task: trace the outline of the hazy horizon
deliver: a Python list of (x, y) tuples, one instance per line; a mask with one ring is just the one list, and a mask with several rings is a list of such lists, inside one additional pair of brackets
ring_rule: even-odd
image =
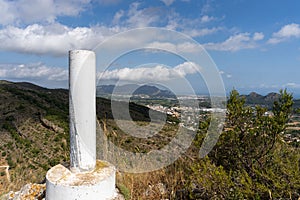
[[(49, 89), (64, 89), (68, 90), (68, 87), (49, 87), (45, 85), (44, 86), (33, 82), (25, 81), (16, 81), (4, 80), (0, 80), (1, 81), (7, 81), (16, 83), (20, 83), (25, 82), (29, 83), (42, 87)], [(279, 93), (279, 89), (278, 91), (271, 91), (261, 92), (253, 90), (254, 91), (244, 92), (244, 93), (238, 90), (237, 90), (240, 94), (241, 95), (248, 95), (253, 92), (254, 92), (260, 95), (265, 96), (271, 93)], [(209, 94), (208, 93), (204, 93), (200, 91), (195, 91), (196, 95), (203, 96), (209, 96)], [(300, 99), (300, 94), (298, 94), (292, 93), (294, 98), (296, 99)], [(191, 95), (193, 94), (189, 94), (179, 93), (176, 95), (181, 96), (179, 95), (186, 96)], [(162, 87), (158, 87), (158, 85), (152, 84), (148, 84), (151, 86), (155, 86), (160, 89), (165, 89)], [(227, 92), (226, 91), (226, 96), (228, 96), (230, 92), (231, 91)], [(97, 87), (100, 86), (104, 86), (102, 85), (97, 85)], [(114, 85), (112, 84), (106, 84), (109, 85)], [(139, 85), (142, 86), (143, 84)], [(167, 89), (168, 91), (168, 88), (164, 88)], [(284, 89), (286, 88), (281, 88)], [(289, 90), (288, 92), (290, 92)]]

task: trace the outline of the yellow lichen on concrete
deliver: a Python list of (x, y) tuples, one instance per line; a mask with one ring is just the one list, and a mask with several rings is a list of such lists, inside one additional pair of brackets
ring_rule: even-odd
[(76, 186), (83, 185), (87, 185), (94, 184), (97, 182), (98, 182), (104, 178), (105, 178), (114, 171), (114, 167), (108, 164), (107, 162), (98, 160), (97, 159), (95, 168), (93, 171), (89, 172), (77, 173), (73, 174), (73, 178), (74, 178), (72, 185)]
[(104, 161), (97, 160), (96, 165), (93, 171), (79, 172), (72, 172), (67, 168), (61, 165), (58, 165), (49, 170), (47, 174), (47, 179), (52, 182), (58, 184), (73, 186), (84, 186), (93, 185), (108, 177), (115, 172), (115, 170), (114, 166), (113, 166), (108, 163)]
[(96, 163), (95, 169), (92, 171), (97, 172), (101, 170), (106, 167), (108, 167), (108, 164), (106, 162), (99, 160), (97, 160)]

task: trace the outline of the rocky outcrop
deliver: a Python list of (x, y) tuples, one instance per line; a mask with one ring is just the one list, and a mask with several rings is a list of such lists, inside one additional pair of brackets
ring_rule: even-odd
[(56, 125), (52, 122), (46, 119), (41, 117), (40, 120), (41, 124), (45, 127), (52, 130), (57, 133), (64, 133), (64, 129)]
[(19, 191), (17, 192), (10, 192), (6, 195), (1, 198), (1, 200), (40, 200), (44, 199), (45, 195), (46, 188), (46, 184), (32, 184), (30, 183), (26, 185)]

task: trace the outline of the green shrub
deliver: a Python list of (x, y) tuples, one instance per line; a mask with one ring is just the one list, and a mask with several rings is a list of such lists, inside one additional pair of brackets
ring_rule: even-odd
[(130, 190), (124, 185), (122, 184), (117, 184), (118, 189), (119, 189), (121, 194), (124, 196), (125, 200), (130, 200), (131, 198)]

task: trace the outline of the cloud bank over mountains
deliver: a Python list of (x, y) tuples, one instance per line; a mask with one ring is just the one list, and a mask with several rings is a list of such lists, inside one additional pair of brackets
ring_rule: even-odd
[(68, 80), (68, 70), (56, 67), (49, 67), (45, 65), (42, 63), (32, 63), (30, 64), (0, 64), (0, 77), (5, 77), (7, 78), (16, 80), (25, 78), (32, 79), (41, 79), (49, 81), (64, 81)]
[(186, 75), (192, 74), (199, 73), (201, 69), (197, 64), (190, 62), (185, 62), (183, 63), (178, 65), (173, 68), (161, 65), (157, 65), (152, 67), (127, 68), (117, 69), (109, 71), (109, 70), (102, 72), (98, 74), (98, 79), (105, 80), (125, 81), (132, 82), (136, 83), (136, 82), (140, 83), (147, 82), (162, 82), (176, 79), (185, 78)]

